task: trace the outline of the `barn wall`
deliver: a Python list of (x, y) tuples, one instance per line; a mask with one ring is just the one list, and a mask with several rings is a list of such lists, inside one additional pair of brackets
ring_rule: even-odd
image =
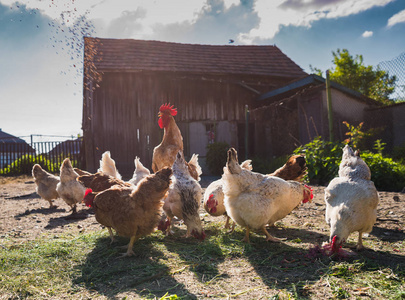
[[(361, 101), (357, 98), (349, 95), (338, 90), (331, 88), (333, 113), (334, 124), (333, 122), (334, 130), (334, 139), (341, 141), (345, 140), (348, 137), (344, 134), (347, 132), (347, 127), (343, 123), (343, 121), (347, 121), (351, 125), (357, 125), (365, 120), (365, 110), (370, 106), (366, 103)], [(329, 129), (328, 124), (326, 91), (324, 90), (322, 93), (323, 102), (324, 128), (323, 135), (325, 139), (329, 139)]]
[[(255, 154), (260, 156), (269, 158), (282, 155), (290, 154), (297, 146), (306, 144), (318, 136), (322, 136), (324, 140), (329, 140), (329, 125), (326, 96), (326, 92), (324, 86), (313, 86), (302, 90), (302, 92), (295, 92), (291, 97), (287, 97), (283, 99), (279, 97), (277, 101), (271, 102), (271, 99), (263, 103), (262, 107), (252, 110), (252, 114), (255, 126)], [(348, 137), (345, 134), (348, 128), (341, 122), (346, 121), (353, 125), (357, 125), (361, 122), (368, 122), (375, 118), (378, 125), (387, 124), (388, 118), (396, 121), (398, 130), (392, 129), (392, 132), (396, 132), (397, 141), (405, 139), (400, 133), (404, 128), (405, 124), (404, 119), (404, 111), (395, 110), (396, 118), (393, 112), (370, 117), (367, 121), (365, 112), (369, 105), (353, 97), (332, 88), (332, 95), (334, 138), (336, 140), (342, 141)], [(385, 137), (390, 136), (391, 129), (387, 127), (388, 131), (384, 133)], [(402, 108), (405, 110), (405, 104)]]
[(254, 138), (253, 142), (255, 145), (255, 151), (251, 154), (267, 158), (271, 158), (274, 156), (279, 156), (291, 153), (295, 148), (299, 139), (299, 126), (297, 106), (297, 99), (288, 99), (290, 100), (283, 101), (252, 110), (251, 113), (252, 120), (254, 123)]
[[(372, 142), (378, 139), (380, 139), (387, 144), (385, 148), (387, 152), (391, 152), (395, 146), (404, 146), (405, 140), (405, 104), (398, 104), (390, 106), (374, 109), (366, 110), (366, 115), (365, 122), (366, 128), (377, 128), (381, 131), (377, 135), (373, 136)], [(373, 146), (371, 142), (369, 147)]]
[(391, 108), (393, 112), (393, 117), (392, 121), (393, 125), (393, 137), (394, 135), (393, 143), (393, 147), (398, 146), (405, 146), (405, 104), (401, 104)]
[[(161, 142), (163, 134), (157, 123), (158, 119), (157, 115), (160, 105), (166, 102), (171, 102), (179, 110), (175, 119), (182, 131), (185, 148), (185, 155), (189, 157), (193, 153), (204, 154), (204, 143), (196, 142), (197, 136), (193, 135), (196, 129), (192, 123), (200, 123), (198, 133), (204, 124), (208, 122), (236, 124), (244, 121), (245, 105), (253, 105), (253, 101), (257, 94), (239, 84), (245, 79), (239, 77), (215, 78), (155, 73), (117, 73), (105, 73), (99, 87), (94, 90), (91, 103), (87, 105), (92, 107), (84, 110), (84, 119), (90, 120), (84, 129), (84, 136), (92, 145), (86, 148), (88, 153), (87, 157), (93, 157), (88, 162), (87, 170), (94, 171), (98, 168), (98, 162), (103, 152), (109, 150), (117, 165), (118, 170), (125, 175), (132, 175), (134, 168), (133, 159), (138, 155), (146, 167), (150, 168), (153, 148)], [(256, 89), (264, 91), (281, 83), (252, 78), (248, 77), (244, 80)], [(237, 141), (235, 129), (236, 125), (229, 125), (229, 132), (219, 131), (218, 139), (225, 137), (233, 144)]]

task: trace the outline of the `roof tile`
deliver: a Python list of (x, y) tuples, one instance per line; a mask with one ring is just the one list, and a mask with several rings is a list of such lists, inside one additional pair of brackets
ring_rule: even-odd
[(216, 45), (184, 44), (168, 42), (125, 39), (106, 39), (85, 37), (85, 48), (94, 43), (97, 50), (93, 60), (97, 69), (101, 71), (115, 71), (119, 70), (134, 71), (146, 70), (151, 71), (159, 71), (220, 74), (244, 74), (289, 77), (301, 77), (307, 75), (301, 68), (283, 53), (278, 47), (269, 45), (259, 46), (246, 45), (242, 46), (230, 45)]

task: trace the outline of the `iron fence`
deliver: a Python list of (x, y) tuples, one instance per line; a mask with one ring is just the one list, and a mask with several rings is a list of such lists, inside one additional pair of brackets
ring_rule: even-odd
[(85, 168), (84, 151), (84, 144), (82, 139), (78, 139), (59, 142), (36, 142), (31, 144), (23, 143), (14, 143), (0, 142), (0, 175), (12, 175), (31, 174), (32, 166), (35, 164), (40, 164), (46, 171), (53, 173), (59, 173), (60, 166), (65, 158), (69, 158), (71, 160), (73, 167)]

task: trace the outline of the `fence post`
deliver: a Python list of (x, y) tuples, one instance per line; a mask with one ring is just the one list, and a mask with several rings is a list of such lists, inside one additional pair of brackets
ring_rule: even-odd
[(245, 160), (247, 160), (249, 156), (249, 143), (248, 145), (249, 139), (249, 110), (248, 105), (245, 105), (245, 121), (246, 119), (245, 128)]
[(326, 86), (327, 106), (328, 111), (329, 129), (329, 138), (330, 142), (333, 142), (334, 138), (333, 133), (333, 114), (332, 101), (330, 85), (329, 72), (329, 70), (326, 70)]

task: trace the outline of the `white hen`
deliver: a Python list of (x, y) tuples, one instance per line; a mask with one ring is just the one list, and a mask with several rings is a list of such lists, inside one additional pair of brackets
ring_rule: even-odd
[[(217, 180), (212, 182), (206, 189), (204, 195), (203, 201), (205, 210), (212, 216), (219, 216), (226, 215), (226, 221), (225, 228), (229, 228), (229, 223), (230, 217), (227, 215), (224, 203), (223, 183), (221, 178)], [(251, 160), (245, 160), (240, 166), (245, 169), (252, 170)], [(233, 224), (231, 231), (234, 229), (235, 222)]]
[(122, 179), (122, 178), (116, 167), (115, 161), (111, 158), (111, 156), (110, 151), (106, 151), (102, 154), (102, 158), (100, 161), (100, 167), (98, 170), (99, 172), (103, 172), (105, 174), (109, 175), (118, 179)]
[(249, 242), (249, 233), (251, 228), (256, 231), (260, 230), (267, 236), (266, 240), (277, 242), (280, 240), (270, 235), (265, 228), (267, 224), (272, 225), (277, 221), (283, 218), (302, 202), (310, 201), (313, 197), (311, 189), (303, 184), (295, 181), (286, 181), (277, 177), (265, 175), (241, 168), (238, 162), (237, 153), (235, 149), (231, 148), (228, 152), (227, 164), (224, 168), (223, 182), (224, 202), (227, 213), (237, 224), (246, 228), (246, 235), (244, 241)]
[(362, 241), (362, 233), (370, 232), (376, 220), (377, 206), (379, 201), (377, 191), (371, 179), (371, 173), (369, 168), (365, 162), (347, 145), (343, 149), (342, 160), (339, 169), (339, 177), (333, 179), (325, 190), (326, 213), (325, 216), (326, 221), (330, 226), (330, 240), (332, 249), (335, 253), (347, 239), (351, 232), (359, 232), (357, 247), (358, 251), (364, 248)]
[(139, 181), (148, 176), (149, 174), (150, 176), (150, 171), (141, 163), (139, 157), (136, 157), (134, 161), (135, 167), (135, 171), (134, 171), (132, 179), (131, 178), (128, 182), (134, 185), (137, 185)]

